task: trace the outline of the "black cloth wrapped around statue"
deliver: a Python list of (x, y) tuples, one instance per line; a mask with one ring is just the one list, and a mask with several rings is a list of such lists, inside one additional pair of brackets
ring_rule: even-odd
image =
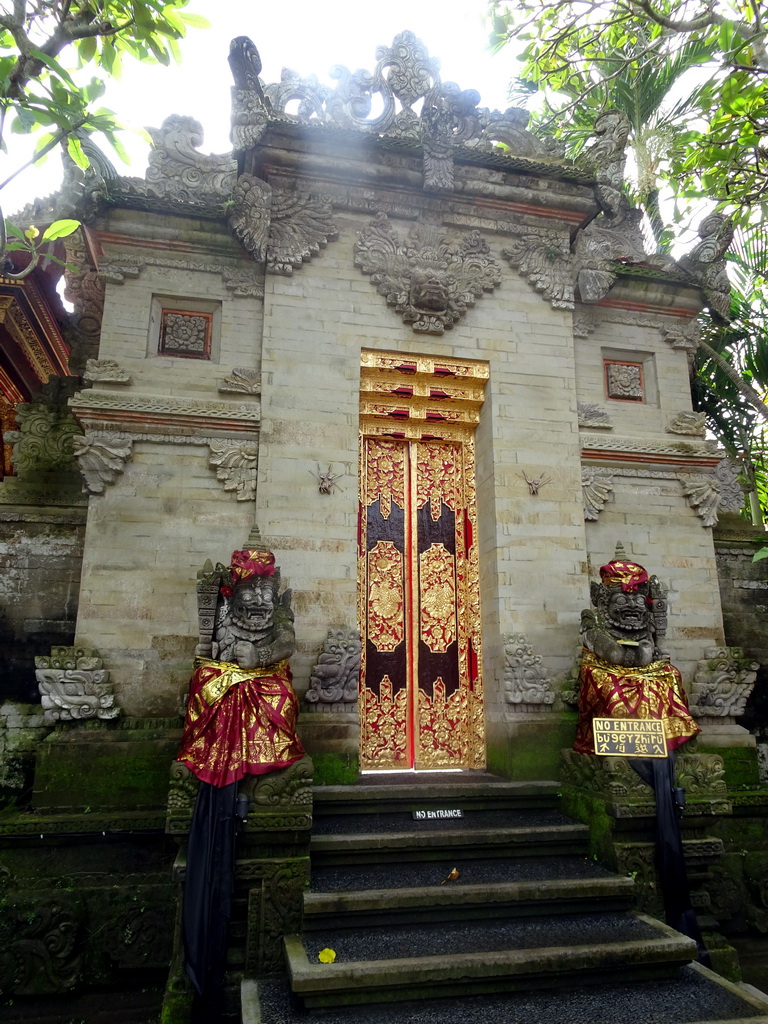
[(639, 776), (654, 790), (656, 805), (656, 865), (662, 891), (666, 923), (671, 927), (695, 940), (698, 948), (698, 961), (710, 967), (710, 959), (691, 903), (689, 886), (684, 857), (678, 807), (675, 799), (674, 776), (675, 755), (671, 751), (666, 758), (641, 759), (633, 758), (630, 763)]
[(187, 973), (198, 997), (205, 999), (202, 1019), (217, 1020), (226, 964), (227, 935), (234, 884), (237, 783), (220, 788), (200, 782), (189, 837), (183, 903), (182, 929)]

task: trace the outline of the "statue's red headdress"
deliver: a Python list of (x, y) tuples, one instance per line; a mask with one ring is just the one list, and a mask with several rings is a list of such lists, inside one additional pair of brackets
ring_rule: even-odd
[(606, 586), (620, 585), (624, 592), (636, 592), (641, 585), (648, 582), (649, 576), (645, 569), (637, 563), (621, 560), (614, 560), (599, 568), (601, 580)]
[(232, 553), (230, 567), (233, 584), (246, 580), (254, 576), (270, 577), (274, 575), (275, 569), (275, 555), (266, 548), (251, 549), (237, 550)]

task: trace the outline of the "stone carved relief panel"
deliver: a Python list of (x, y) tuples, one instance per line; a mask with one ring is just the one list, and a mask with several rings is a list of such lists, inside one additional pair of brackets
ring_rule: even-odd
[(92, 494), (103, 494), (107, 485), (114, 482), (118, 474), (122, 473), (126, 462), (132, 456), (132, 439), (123, 435), (107, 432), (89, 432), (73, 438), (73, 451), (83, 478), (83, 491)]
[(724, 458), (718, 464), (713, 473), (687, 475), (682, 479), (683, 493), (689, 505), (701, 519), (704, 527), (712, 527), (717, 524), (720, 512), (729, 513), (738, 513), (743, 506), (744, 493), (738, 478), (742, 468), (737, 463)]
[(190, 358), (209, 359), (211, 352), (213, 317), (212, 313), (167, 309), (162, 309), (158, 343), (158, 354)]
[(129, 374), (115, 360), (101, 359), (88, 359), (83, 376), (84, 382), (92, 384), (97, 383), (120, 384), (129, 385), (133, 382)]
[(317, 710), (339, 710), (352, 711), (356, 709), (358, 695), (362, 645), (359, 630), (330, 629), (317, 662), (310, 671), (310, 684), (305, 697), (309, 706)]
[(504, 671), (504, 699), (515, 710), (550, 710), (555, 700), (555, 694), (549, 674), (542, 662), (542, 658), (528, 642), (524, 634), (513, 634), (506, 637), (504, 641), (505, 666)]
[(218, 381), (218, 391), (222, 393), (236, 393), (258, 395), (261, 391), (261, 378), (258, 371), (247, 368), (234, 368), (231, 375)]
[(613, 471), (601, 469), (582, 468), (582, 484), (584, 517), (585, 521), (596, 521), (613, 493)]
[(500, 266), (492, 256), (488, 245), (478, 232), (473, 232), (456, 241), (440, 226), (421, 223), (414, 226), (402, 240), (385, 214), (379, 214), (373, 222), (360, 233), (355, 248), (355, 263), (407, 324), (419, 333), (440, 334), (454, 326), (485, 292), (491, 292), (500, 282)]
[(706, 413), (681, 411), (669, 420), (666, 427), (666, 432), (676, 434), (694, 436), (704, 436), (706, 425)]
[(691, 710), (696, 718), (710, 717), (735, 719), (744, 713), (747, 700), (754, 687), (759, 663), (745, 659), (743, 649), (736, 647), (721, 647), (707, 650), (704, 659), (697, 663), (690, 695)]
[(608, 413), (595, 403), (590, 403), (578, 402), (578, 423), (579, 427), (590, 428), (613, 429), (613, 423)]
[(120, 714), (120, 708), (115, 704), (113, 687), (109, 680), (109, 672), (103, 668), (103, 661), (96, 650), (76, 647), (53, 647), (50, 656), (35, 657), (36, 675), (46, 723), (91, 719), (112, 720)]
[(234, 491), (237, 501), (255, 501), (256, 492), (258, 459), (258, 442), (252, 441), (219, 440), (210, 442), (209, 464), (217, 470), (217, 478), (223, 485), (225, 491)]
[(4, 440), (13, 444), (13, 466), (19, 475), (35, 472), (48, 472), (74, 468), (73, 441), (81, 433), (81, 429), (68, 407), (68, 398), (73, 394), (77, 384), (77, 378), (65, 378), (51, 377), (40, 393), (30, 402), (19, 404), (14, 411), (20, 430), (6, 432)]
[(612, 399), (630, 401), (642, 401), (645, 396), (644, 390), (643, 367), (641, 363), (618, 362), (607, 359), (604, 363), (604, 368), (607, 396)]
[(3, 940), (3, 954), (0, 958), (0, 991), (8, 1005), (12, 1004), (11, 994), (17, 997), (65, 993), (74, 990), (81, 980), (84, 964), (84, 928), (86, 914), (82, 899), (76, 894), (60, 892), (53, 898), (51, 892), (34, 895), (30, 892), (19, 893), (12, 889), (3, 893), (3, 918), (0, 929)]
[(556, 309), (573, 310), (575, 305), (573, 270), (569, 239), (553, 232), (529, 231), (516, 237), (502, 251), (501, 255), (522, 277)]

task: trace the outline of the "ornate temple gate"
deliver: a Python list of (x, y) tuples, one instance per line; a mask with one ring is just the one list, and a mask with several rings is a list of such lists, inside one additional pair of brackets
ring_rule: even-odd
[(487, 364), (364, 351), (362, 356), (359, 566), (359, 622), (363, 644), (360, 699), (362, 769), (484, 768), (485, 738), (482, 688), (478, 557), (476, 534), (474, 435), (488, 373)]

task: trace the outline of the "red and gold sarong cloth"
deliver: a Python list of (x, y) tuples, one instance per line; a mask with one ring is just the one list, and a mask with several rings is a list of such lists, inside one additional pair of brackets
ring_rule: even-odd
[(243, 669), (236, 664), (197, 658), (195, 671), (190, 681), (190, 692), (181, 747), (176, 759), (186, 764), (197, 778), (216, 787), (223, 787), (249, 774), (258, 775), (286, 767), (303, 757), (304, 750), (296, 734), (299, 705), (291, 684), (292, 677), (287, 660), (265, 668)]
[(579, 719), (574, 750), (584, 753), (594, 753), (593, 717), (652, 719), (662, 720), (668, 749), (674, 750), (701, 731), (690, 713), (679, 670), (666, 660), (658, 660), (640, 668), (617, 666), (602, 660), (589, 650), (583, 649), (579, 680)]

